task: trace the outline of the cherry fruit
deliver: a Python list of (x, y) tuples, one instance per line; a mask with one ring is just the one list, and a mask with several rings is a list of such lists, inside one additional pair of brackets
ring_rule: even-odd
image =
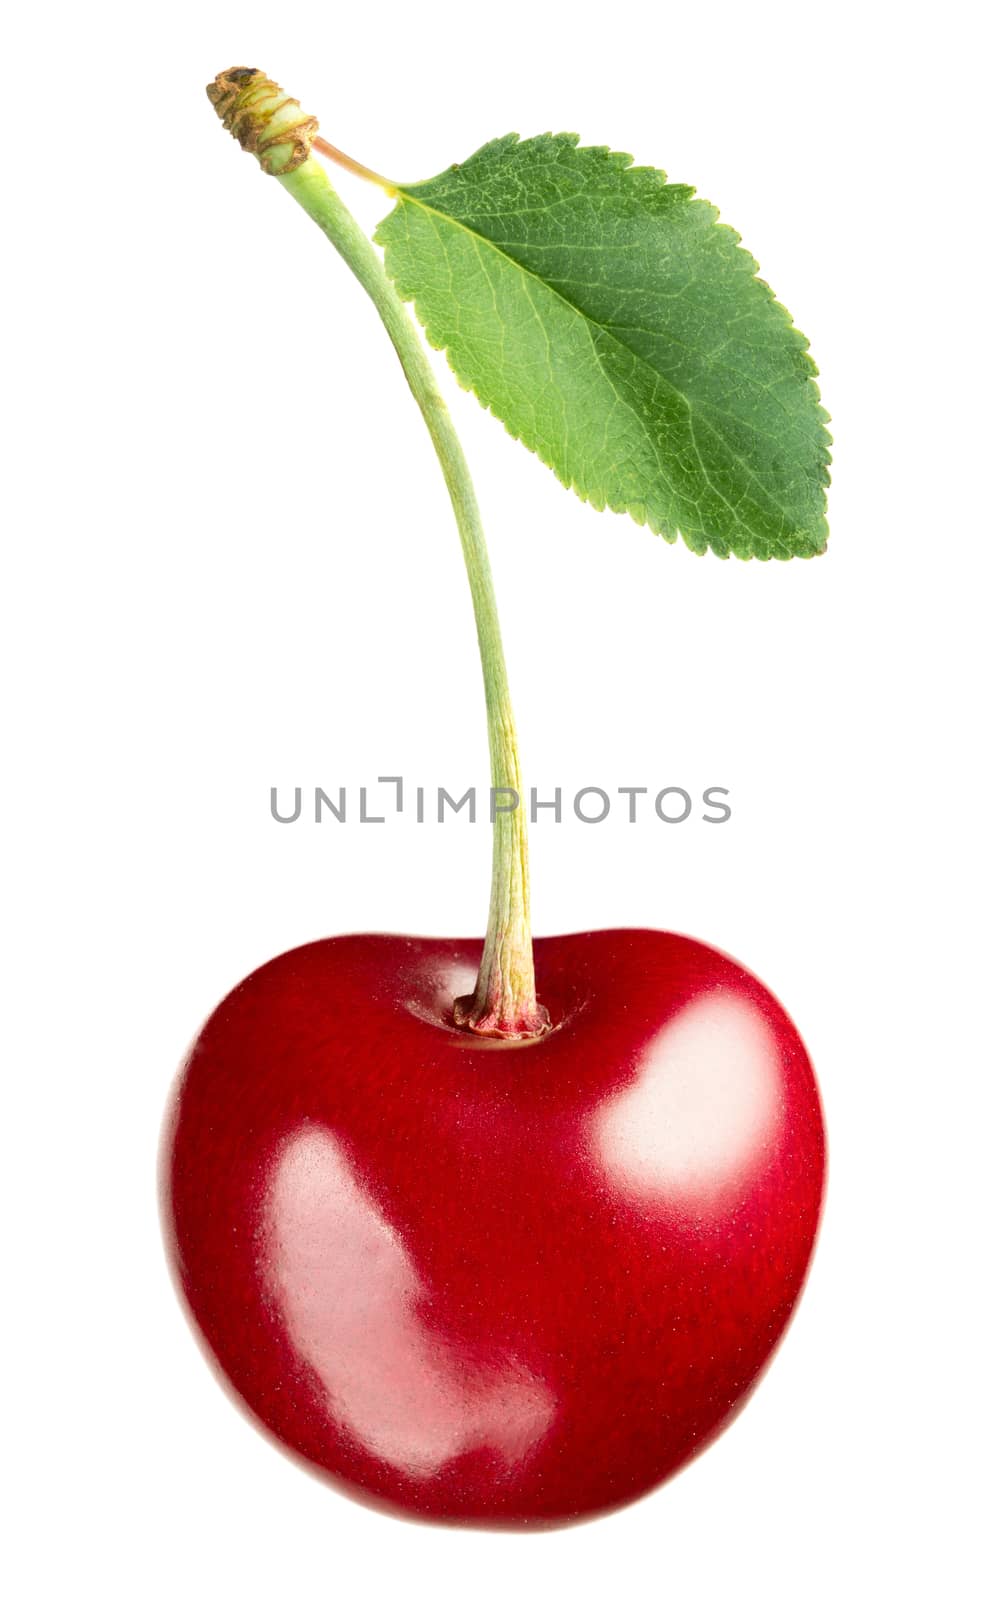
[(167, 1125), (163, 1166), (165, 1228), (177, 1279), (202, 1337), (229, 1385), (274, 1438), (341, 1487), (404, 1513), (488, 1526), (549, 1526), (616, 1507), (659, 1484), (714, 1438), (750, 1393), (784, 1331), (805, 1277), (821, 1211), (826, 1152), (818, 1091), (803, 1044), (782, 1007), (754, 977), (715, 949), (673, 934), (635, 929), (535, 940), (535, 974), (551, 1027), (529, 1043), (479, 1037), (453, 1024), (454, 1002), (474, 981), (481, 943), (364, 935), (323, 940), (277, 957), (239, 984), (206, 1022), (181, 1073)]
[(339, 1485), (394, 1510), (441, 1520), (512, 1527), (553, 1525), (616, 1507), (662, 1482), (714, 1438), (749, 1394), (782, 1335), (804, 1280), (820, 1217), (826, 1151), (818, 1091), (804, 1047), (784, 1010), (756, 979), (721, 953), (679, 935), (642, 931), (599, 932), (531, 941), (527, 831), (516, 735), (486, 542), (468, 466), (422, 345), (378, 254), (333, 189), (314, 151), (397, 191), (317, 136), (317, 121), (256, 68), (221, 73), (207, 92), (225, 125), (318, 224), (376, 305), (432, 439), (453, 504), (477, 626), (491, 757), (493, 870), (486, 938), (482, 943), (362, 935), (321, 941), (276, 958), (238, 985), (206, 1023), (181, 1074), (167, 1121), (163, 1166), (165, 1232), (177, 1279), (205, 1344), (233, 1391), (279, 1442)]

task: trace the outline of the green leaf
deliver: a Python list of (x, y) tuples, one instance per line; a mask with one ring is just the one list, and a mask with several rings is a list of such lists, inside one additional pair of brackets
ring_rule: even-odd
[(444, 349), (458, 378), (585, 501), (630, 515), (673, 542), (678, 532), (693, 551), (764, 559), (809, 556), (823, 551), (828, 534), (824, 515), (830, 444), (806, 341), (714, 208), (683, 186), (602, 147), (579, 148), (574, 135), (544, 135), (523, 142), (509, 134), (426, 183), (396, 188), (397, 205), (376, 231), (388, 271), (402, 297), (411, 301), (433, 347)]

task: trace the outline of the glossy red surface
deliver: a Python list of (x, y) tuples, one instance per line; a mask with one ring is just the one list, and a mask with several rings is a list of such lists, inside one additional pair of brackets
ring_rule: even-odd
[(178, 1082), (163, 1147), (164, 1212), (169, 1252), (194, 1320), (227, 1381), (276, 1438), (344, 1488), (405, 1513), (497, 1526), (548, 1525), (615, 1507), (655, 1486), (713, 1439), (748, 1394), (781, 1336), (803, 1282), (820, 1217), (825, 1159), (821, 1106), (809, 1061), (789, 1017), (756, 979), (716, 951), (680, 936), (639, 930), (600, 932), (535, 941), (538, 989), (553, 1018), (553, 1032), (534, 1044), (491, 1043), (455, 1030), (449, 1021), (453, 999), (473, 988), (479, 943), (364, 935), (322, 941), (285, 954), (250, 975), (215, 1011), (195, 1043)]

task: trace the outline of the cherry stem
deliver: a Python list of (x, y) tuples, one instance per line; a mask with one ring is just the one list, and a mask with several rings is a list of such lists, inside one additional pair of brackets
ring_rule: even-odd
[(478, 503), (463, 450), (419, 336), (374, 247), (334, 189), (324, 168), (309, 153), (315, 147), (354, 172), (390, 190), (393, 186), (318, 137), (316, 120), (300, 116), (300, 106), (255, 69), (237, 68), (219, 76), (207, 92), (226, 125), (319, 226), (371, 298), (391, 340), (434, 444), (455, 513), (472, 597), (484, 681), (492, 777), (493, 862), (489, 920), (474, 994), (454, 1000), (454, 1021), (458, 1026), (485, 1037), (512, 1040), (539, 1038), (549, 1028), (548, 1014), (536, 998), (531, 931), (527, 832), (516, 735), (492, 576)]

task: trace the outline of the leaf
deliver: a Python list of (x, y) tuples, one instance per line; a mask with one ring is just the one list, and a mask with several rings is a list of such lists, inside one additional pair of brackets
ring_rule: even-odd
[(764, 559), (814, 555), (825, 549), (829, 440), (806, 341), (757, 273), (757, 265), (708, 203), (653, 169), (631, 167), (631, 157), (599, 147), (579, 148), (575, 135), (499, 138), (427, 183), (396, 187), (397, 205), (376, 231), (388, 271), (402, 297), (411, 301), (433, 347), (444, 349), (458, 378), (585, 501), (625, 513), (672, 541), (680, 534), (693, 551)]

